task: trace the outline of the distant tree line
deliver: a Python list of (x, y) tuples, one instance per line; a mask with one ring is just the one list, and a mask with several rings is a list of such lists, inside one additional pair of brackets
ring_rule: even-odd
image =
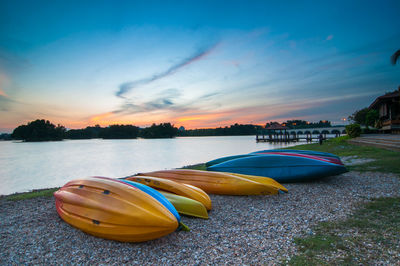
[(11, 134), (6, 133), (2, 133), (1, 135), (0, 133), (0, 140), (11, 140), (12, 139)]
[(230, 126), (215, 128), (201, 129), (183, 130), (178, 132), (179, 137), (180, 136), (229, 136), (250, 135), (255, 135), (257, 131), (257, 130), (262, 129), (262, 126), (254, 125), (243, 125), (239, 124), (235, 124)]
[(112, 125), (103, 128), (98, 125), (92, 127), (87, 127), (84, 129), (73, 129), (66, 132), (65, 137), (67, 139), (90, 139), (94, 138), (113, 139), (133, 139), (139, 137), (139, 127), (131, 125)]
[[(56, 126), (47, 120), (40, 120), (38, 119), (27, 124), (19, 126), (14, 130), (12, 134), (2, 134), (0, 139), (11, 139), (29, 141), (44, 141), (68, 139), (91, 139), (95, 138), (110, 139), (122, 139), (149, 138), (172, 138), (176, 136), (227, 136), (256, 135), (257, 131), (265, 128), (259, 125), (245, 124), (235, 124), (230, 126), (204, 129), (195, 129), (185, 130), (183, 127), (180, 131), (170, 123), (152, 124), (150, 127), (142, 128), (132, 125), (111, 125), (107, 127), (102, 127), (98, 125), (94, 126), (90, 126), (83, 129), (76, 129), (66, 130), (65, 126), (59, 125)], [(283, 124), (292, 129), (307, 128), (329, 127), (332, 124), (328, 121), (321, 121), (317, 123), (312, 123), (302, 120), (289, 120)], [(275, 122), (268, 122), (265, 127), (281, 123)]]
[(172, 138), (177, 135), (178, 129), (169, 123), (162, 123), (158, 125), (154, 124), (151, 126), (143, 129), (133, 125), (113, 125), (106, 127), (101, 127), (97, 125), (93, 127), (87, 127), (84, 129), (78, 129), (66, 130), (64, 126), (58, 125), (56, 126), (49, 121), (39, 119), (31, 122), (26, 125), (22, 125), (17, 127), (10, 136), (11, 139), (27, 141), (55, 141), (65, 139), (90, 139), (94, 138), (111, 139), (134, 139), (138, 137), (147, 138)]
[(314, 128), (318, 128), (331, 127), (331, 122), (326, 120), (322, 120), (318, 122), (310, 122), (303, 120), (289, 120), (283, 123), (274, 122), (270, 122), (265, 125), (265, 128), (267, 128), (273, 125), (283, 125), (287, 127), (289, 129), (299, 129)]

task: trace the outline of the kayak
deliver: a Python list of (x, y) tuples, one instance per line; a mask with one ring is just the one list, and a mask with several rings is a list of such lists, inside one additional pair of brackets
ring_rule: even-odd
[(255, 181), (263, 184), (273, 186), (282, 191), (287, 193), (288, 191), (288, 189), (286, 188), (278, 182), (271, 178), (260, 176), (249, 175), (234, 173), (228, 173), (230, 174)]
[(336, 155), (331, 153), (315, 151), (307, 150), (303, 150), (285, 149), (274, 149), (270, 150), (265, 150), (257, 151), (249, 154), (255, 154), (273, 152), (278, 152), (291, 153), (304, 154), (317, 156), (330, 157), (340, 159), (340, 157)]
[(173, 193), (182, 196), (195, 200), (202, 203), (206, 208), (207, 210), (211, 210), (212, 205), (211, 200), (207, 193), (200, 189), (196, 187), (190, 186), (171, 180), (156, 177), (148, 176), (131, 176), (124, 179), (124, 180), (128, 180), (140, 183), (146, 185), (155, 189)]
[(319, 156), (306, 154), (296, 153), (277, 152), (270, 152), (266, 153), (259, 153), (254, 155), (272, 155), (274, 154), (279, 155), (292, 156), (308, 158), (325, 161), (328, 162), (341, 165), (345, 165), (340, 161), (342, 160), (335, 158), (331, 157)]
[(268, 185), (244, 178), (227, 173), (205, 171), (185, 169), (177, 169), (173, 170), (167, 170), (144, 173), (139, 173), (138, 176), (152, 176), (171, 180), (195, 186), (203, 190), (207, 193), (227, 195), (273, 195), (278, 194), (279, 189), (271, 185)]
[(221, 163), (227, 161), (240, 158), (254, 156), (253, 154), (242, 154), (240, 155), (235, 155), (223, 157), (212, 160), (205, 163), (206, 167), (209, 167), (213, 165)]
[(234, 159), (210, 166), (206, 170), (214, 171), (227, 172), (250, 175), (263, 176), (272, 178), (279, 182), (292, 182), (317, 179), (328, 176), (337, 175), (347, 172), (347, 170), (343, 165), (337, 164), (318, 158), (313, 158), (301, 156), (291, 156), (279, 154), (264, 154), (260, 155), (256, 155)]
[(126, 183), (117, 179), (94, 177), (70, 181), (53, 194), (56, 200), (56, 209), (59, 215), (64, 221), (77, 228), (89, 234), (103, 238), (125, 242), (141, 242), (159, 238), (175, 231), (178, 227), (179, 222), (176, 216), (158, 200), (152, 196), (136, 187)]
[(148, 186), (144, 185), (143, 184), (127, 180), (121, 180), (131, 186), (135, 187), (148, 194), (157, 200), (162, 204), (174, 215), (176, 219), (177, 219), (179, 223), (181, 219), (177, 211), (172, 203), (163, 195), (158, 191)]
[(283, 155), (292, 156), (304, 157), (323, 160), (333, 163), (337, 164), (344, 165), (339, 157), (335, 155), (329, 153), (321, 152), (308, 151), (298, 150), (272, 150), (268, 151), (260, 151), (252, 154), (255, 154), (253, 155), (274, 154), (279, 154)]
[(190, 198), (163, 191), (159, 191), (165, 198), (169, 200), (179, 213), (184, 215), (197, 217), (199, 218), (208, 219), (208, 215), (207, 210), (203, 204), (198, 201), (194, 200)]
[(297, 156), (310, 156), (319, 157), (326, 160), (330, 161), (334, 163), (343, 164), (341, 161), (339, 156), (330, 153), (313, 151), (303, 150), (296, 150), (280, 149), (276, 149), (274, 150), (262, 150), (247, 154), (236, 155), (223, 157), (206, 162), (206, 167), (209, 167), (216, 164), (235, 159), (260, 155), (265, 154), (277, 154)]

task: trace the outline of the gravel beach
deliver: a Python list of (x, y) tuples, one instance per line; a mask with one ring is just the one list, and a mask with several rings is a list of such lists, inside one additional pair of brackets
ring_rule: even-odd
[(224, 196), (212, 195), (213, 209), (208, 220), (183, 217), (183, 222), (191, 228), (190, 232), (176, 232), (157, 240), (141, 243), (123, 243), (101, 239), (86, 234), (62, 221), (56, 212), (54, 198), (38, 198), (29, 200), (15, 201), (0, 200), (0, 247), (1, 251), (0, 264), (4, 265), (15, 264), (124, 264), (274, 264), (297, 253), (293, 241), (293, 237), (312, 233), (312, 226), (321, 221), (334, 220), (346, 217), (358, 203), (377, 197), (385, 197), (400, 196), (400, 178), (392, 174), (349, 172), (345, 174), (310, 183), (283, 184), (289, 189), (289, 193), (276, 196)]

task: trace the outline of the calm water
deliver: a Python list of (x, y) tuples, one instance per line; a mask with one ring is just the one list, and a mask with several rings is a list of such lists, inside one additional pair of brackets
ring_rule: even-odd
[(5, 141), (0, 141), (0, 195), (10, 194), (16, 192), (22, 192), (35, 189), (61, 186), (70, 180), (95, 175), (113, 177), (121, 177), (141, 172), (175, 168), (187, 165), (201, 163), (223, 156), (247, 153), (259, 150), (288, 146), (283, 144), (256, 143), (255, 136), (236, 136), (234, 137), (189, 137), (169, 139), (104, 140), (97, 139), (87, 140), (68, 140), (56, 142), (25, 143)]

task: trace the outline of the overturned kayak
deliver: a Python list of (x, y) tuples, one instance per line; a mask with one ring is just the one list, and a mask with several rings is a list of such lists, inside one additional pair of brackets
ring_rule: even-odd
[(182, 196), (195, 200), (202, 203), (206, 208), (207, 210), (211, 210), (212, 206), (211, 200), (209, 196), (202, 190), (196, 187), (190, 186), (171, 180), (150, 176), (132, 176), (124, 179), (144, 184), (151, 187), (155, 189), (173, 193)]
[(158, 200), (152, 196), (136, 187), (119, 180), (106, 178), (93, 177), (71, 181), (54, 193), (56, 201), (56, 208), (59, 215), (64, 221), (77, 228), (89, 234), (103, 238), (126, 242), (140, 242), (155, 239), (166, 235), (176, 230), (179, 222), (176, 216)]
[(234, 173), (228, 173), (237, 176), (264, 184), (266, 185), (273, 186), (281, 191), (286, 192), (288, 192), (288, 189), (283, 186), (283, 185), (271, 178), (267, 177), (259, 176), (249, 175)]
[(207, 210), (203, 204), (197, 201), (190, 198), (163, 191), (159, 191), (165, 198), (169, 200), (179, 213), (184, 215), (196, 217), (206, 219), (208, 219), (208, 215)]
[(273, 152), (292, 153), (303, 154), (316, 156), (329, 157), (340, 159), (340, 157), (336, 155), (331, 153), (323, 152), (308, 150), (304, 150), (286, 149), (274, 149), (270, 150), (265, 150), (257, 151), (249, 154), (256, 154)]
[(344, 165), (338, 156), (329, 153), (319, 152), (308, 151), (296, 150), (291, 151), (281, 150), (273, 150), (269, 151), (262, 151), (254, 153), (253, 152), (254, 155), (273, 154), (302, 157), (316, 159), (325, 161), (341, 165)]
[(334, 163), (318, 158), (312, 158), (301, 156), (290, 156), (279, 154), (261, 154), (229, 160), (218, 164), (213, 165), (207, 168), (207, 170), (214, 171), (229, 172), (250, 175), (263, 176), (272, 178), (279, 182), (290, 182), (317, 179), (328, 176), (338, 175), (348, 171), (343, 165)]
[(158, 191), (148, 186), (144, 185), (143, 184), (127, 180), (123, 180), (123, 182), (124, 182), (131, 186), (135, 187), (148, 194), (157, 200), (162, 204), (174, 215), (176, 219), (177, 219), (179, 223), (181, 219), (178, 213), (178, 212), (172, 203), (163, 195)]
[(341, 161), (339, 156), (330, 153), (313, 151), (305, 150), (298, 150), (280, 149), (276, 149), (274, 150), (262, 150), (247, 154), (236, 155), (223, 157), (206, 162), (206, 166), (208, 167), (231, 160), (236, 159), (255, 156), (265, 154), (278, 154), (292, 156), (305, 156), (305, 157), (309, 156), (318, 157), (325, 160), (332, 162), (332, 163), (343, 164)]
[(208, 193), (214, 194), (233, 195), (276, 195), (280, 190), (274, 186), (264, 184), (248, 179), (237, 176), (227, 173), (223, 173), (206, 171), (183, 169), (176, 169), (174, 170), (166, 170), (137, 174), (140, 176), (152, 176), (171, 180), (195, 186), (203, 190)]
[(212, 160), (205, 163), (206, 167), (208, 167), (221, 163), (231, 160), (236, 159), (247, 157), (256, 156), (252, 154), (242, 154), (240, 155), (235, 155), (223, 157)]

